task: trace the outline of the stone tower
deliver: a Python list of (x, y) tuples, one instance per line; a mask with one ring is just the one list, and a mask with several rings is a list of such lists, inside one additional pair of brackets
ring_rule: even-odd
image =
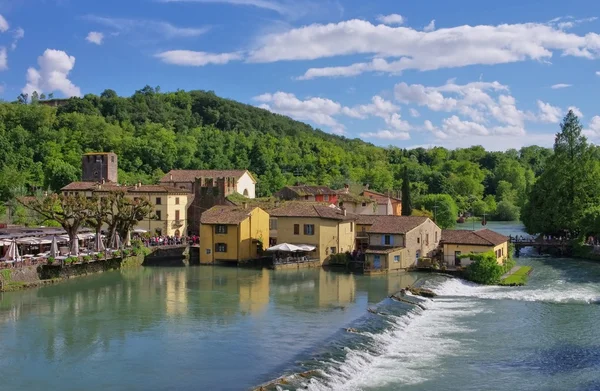
[(100, 182), (104, 181), (118, 183), (118, 159), (116, 154), (111, 152), (100, 152), (98, 153), (87, 153), (82, 156), (82, 181), (87, 182)]

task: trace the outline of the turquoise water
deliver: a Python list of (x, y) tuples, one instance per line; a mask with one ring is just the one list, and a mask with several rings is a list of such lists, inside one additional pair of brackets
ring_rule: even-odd
[[(244, 390), (279, 376), (314, 369), (319, 375), (312, 379), (296, 379), (282, 389), (349, 390), (600, 390), (600, 332), (596, 331), (600, 320), (600, 264), (578, 260), (535, 257), (524, 253), (518, 262), (535, 267), (528, 286), (519, 288), (483, 287), (431, 275), (411, 274), (368, 277), (316, 270), (278, 272), (220, 267), (170, 268), (148, 268), (100, 274), (34, 290), (2, 294), (0, 302), (0, 360), (1, 390)], [(421, 302), (424, 310), (390, 300), (387, 296), (416, 281), (441, 294), (435, 300), (411, 299)], [(507, 224), (488, 224), (490, 228), (507, 233), (518, 233), (519, 226)], [(357, 328), (358, 333), (346, 333), (345, 327)], [(379, 314), (369, 313), (368, 308), (376, 309)]]

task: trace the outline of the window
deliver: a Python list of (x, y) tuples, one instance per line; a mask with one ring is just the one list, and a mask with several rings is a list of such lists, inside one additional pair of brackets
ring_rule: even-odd
[(161, 205), (162, 203), (161, 197), (156, 197), (156, 201), (155, 204), (157, 205)]
[(308, 200), (309, 198), (309, 196), (307, 195), (303, 197), (305, 198), (303, 199)]
[(227, 244), (223, 243), (218, 243), (216, 244), (215, 245), (215, 252), (223, 253), (227, 252)]
[(350, 232), (353, 232), (354, 230), (354, 224), (352, 221), (350, 224)]
[(215, 228), (215, 233), (218, 234), (227, 234), (227, 228), (229, 228), (225, 225), (216, 225)]
[(114, 163), (114, 156), (111, 156), (111, 163)]
[(209, 255), (210, 255), (212, 251), (210, 250), (212, 249), (206, 249), (206, 254)]
[(277, 230), (278, 228), (278, 220), (275, 218), (270, 218), (269, 222), (270, 224), (270, 230)]
[(339, 202), (339, 206), (341, 207), (345, 204), (343, 202)]
[(161, 212), (162, 211), (158, 210), (155, 212), (156, 220), (162, 220), (161, 213)]
[(366, 206), (366, 202), (363, 202), (362, 205), (362, 207), (365, 207)]
[(330, 253), (332, 254), (336, 254), (336, 247), (330, 247)]
[(177, 210), (175, 212), (175, 220), (179, 221), (180, 219), (180, 212), (181, 211)]
[(304, 227), (304, 234), (307, 235), (314, 235), (315, 231), (314, 229), (314, 225), (312, 224), (305, 224)]
[(417, 244), (421, 243), (420, 242), (420, 237), (417, 237)]
[(329, 201), (329, 195), (324, 195), (324, 201)]
[(436, 230), (435, 235), (435, 243), (439, 242), (438, 241), (438, 234)]
[(391, 236), (389, 235), (385, 235), (384, 240), (384, 244), (387, 245), (391, 245)]
[(299, 228), (299, 224), (294, 224), (294, 235), (299, 235), (300, 230)]
[(400, 261), (400, 257), (399, 255), (395, 255), (394, 258), (394, 263), (399, 263)]
[(501, 256), (504, 256), (504, 248), (501, 248)]
[(429, 245), (429, 235), (427, 232), (425, 239), (425, 244), (428, 245)]
[(179, 197), (176, 197), (175, 200), (175, 204), (178, 205), (179, 205), (180, 201), (179, 202)]

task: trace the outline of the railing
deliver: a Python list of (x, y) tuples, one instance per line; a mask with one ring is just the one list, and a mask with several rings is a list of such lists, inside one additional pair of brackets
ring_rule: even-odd
[(179, 228), (177, 227), (182, 227), (184, 224), (183, 220), (173, 220), (172, 225), (172, 227)]

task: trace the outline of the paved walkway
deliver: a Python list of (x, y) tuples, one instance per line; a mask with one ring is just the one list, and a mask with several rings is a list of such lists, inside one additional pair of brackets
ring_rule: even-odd
[(513, 268), (502, 276), (501, 279), (502, 280), (506, 279), (506, 278), (515, 273), (522, 267), (520, 266), (514, 266)]

